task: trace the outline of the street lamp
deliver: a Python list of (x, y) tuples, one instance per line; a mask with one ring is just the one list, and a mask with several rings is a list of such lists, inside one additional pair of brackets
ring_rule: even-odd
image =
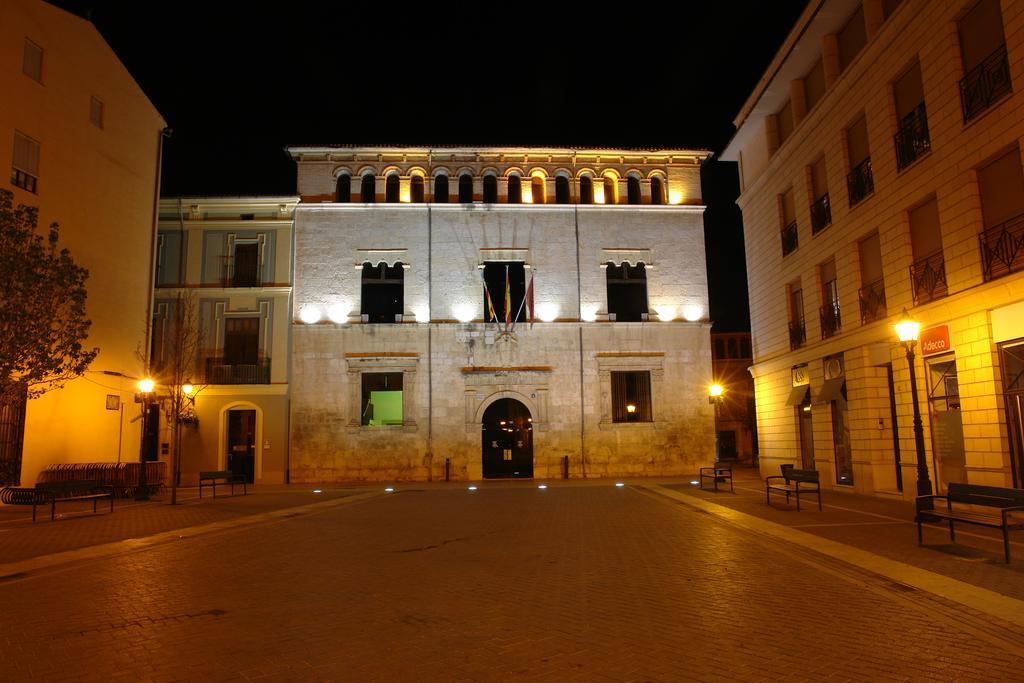
[(917, 463), (917, 496), (927, 496), (932, 494), (932, 486), (925, 454), (924, 436), (918, 398), (918, 394), (916, 378), (914, 349), (917, 342), (920, 330), (920, 323), (912, 319), (904, 307), (900, 320), (895, 326), (896, 332), (900, 342), (905, 347), (910, 375), (910, 379), (913, 409), (913, 427), (915, 439)]
[(155, 381), (149, 377), (138, 380), (137, 387), (141, 396), (142, 410), (142, 430), (140, 442), (138, 485), (136, 491), (135, 500), (140, 501), (149, 500), (147, 475), (146, 444), (150, 407), (150, 398), (155, 389)]
[(715, 447), (715, 463), (717, 464), (720, 460), (720, 449), (718, 425), (720, 409), (724, 399), (725, 388), (721, 384), (715, 383), (709, 386), (708, 392), (710, 404), (714, 405), (714, 425)]

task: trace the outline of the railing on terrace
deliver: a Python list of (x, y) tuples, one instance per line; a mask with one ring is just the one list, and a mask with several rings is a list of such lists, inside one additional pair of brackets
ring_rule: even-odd
[(979, 235), (981, 250), (983, 270), (983, 276), (986, 282), (1024, 269), (1024, 214), (1020, 214), (1004, 222), (986, 230)]
[(900, 129), (894, 137), (898, 170), (903, 170), (931, 149), (930, 140), (925, 103), (922, 101), (915, 109), (905, 116), (900, 125)]
[(816, 234), (831, 224), (832, 220), (829, 195), (826, 191), (822, 196), (815, 200), (810, 209), (812, 228), (812, 234)]
[(222, 286), (227, 287), (258, 287), (262, 285), (259, 268), (254, 265), (251, 267), (244, 266), (238, 267), (234, 264), (226, 264), (223, 269)]
[(944, 297), (948, 294), (944, 263), (943, 252), (940, 250), (915, 262), (910, 267), (910, 272), (914, 304), (918, 305)]
[(789, 323), (789, 330), (791, 350), (795, 350), (803, 346), (806, 342), (806, 327), (803, 319), (791, 320)]
[(206, 359), (204, 383), (209, 384), (270, 384), (270, 358), (259, 359), (254, 363), (238, 363), (222, 357), (211, 357)]
[(796, 221), (794, 220), (783, 228), (781, 232), (782, 254), (785, 256), (794, 251), (798, 245), (798, 234)]
[(862, 324), (867, 324), (871, 322), (885, 318), (887, 313), (884, 283), (884, 279), (879, 279), (875, 281), (867, 284), (859, 290), (859, 298)]
[(965, 123), (986, 110), (994, 103), (1012, 90), (1006, 47), (1004, 43), (959, 81), (963, 118)]
[(872, 166), (870, 156), (856, 165), (847, 176), (849, 203), (851, 207), (855, 205), (873, 193), (874, 189)]
[(821, 335), (823, 340), (833, 336), (839, 332), (841, 328), (841, 315), (838, 301), (833, 301), (820, 308)]

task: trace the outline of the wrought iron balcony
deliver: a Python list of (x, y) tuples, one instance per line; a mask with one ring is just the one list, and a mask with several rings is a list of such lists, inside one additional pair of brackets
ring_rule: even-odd
[(988, 229), (979, 236), (982, 254), (983, 276), (986, 282), (1024, 269), (1024, 214), (1020, 214), (1005, 222)]
[(220, 357), (210, 357), (206, 359), (204, 383), (209, 384), (270, 384), (270, 358), (257, 359), (254, 363), (237, 363), (233, 360)]
[(1004, 43), (977, 66), (965, 75), (960, 81), (960, 88), (963, 118), (965, 123), (986, 110), (995, 102), (1012, 91), (1006, 47)]
[(874, 189), (872, 166), (870, 156), (859, 163), (852, 170), (847, 177), (849, 204), (851, 207), (858, 203), (873, 193)]
[(806, 342), (806, 328), (804, 320), (802, 318), (798, 320), (791, 320), (789, 323), (789, 330), (791, 350), (795, 350), (803, 346)]
[(821, 331), (822, 340), (833, 336), (839, 332), (841, 328), (841, 315), (838, 301), (832, 301), (819, 309), (820, 313)]
[(939, 250), (930, 255), (915, 262), (910, 267), (910, 272), (914, 304), (918, 305), (944, 297), (948, 294), (944, 263), (943, 252)]
[(879, 279), (875, 281), (867, 284), (859, 290), (859, 298), (862, 324), (867, 324), (871, 322), (885, 318), (887, 313), (884, 283), (884, 279)]
[(812, 228), (812, 235), (816, 234), (831, 224), (832, 220), (829, 195), (827, 192), (813, 202), (810, 209)]
[(34, 176), (16, 168), (12, 170), (12, 176), (11, 183), (14, 185), (32, 193), (37, 193), (37, 178)]
[(794, 251), (798, 245), (798, 238), (797, 225), (796, 221), (792, 221), (783, 228), (781, 232), (782, 251), (783, 257)]
[(898, 170), (903, 170), (931, 149), (925, 104), (923, 100), (916, 108), (904, 117), (900, 125), (900, 129), (894, 137)]
[(223, 287), (235, 287), (239, 288), (248, 287), (258, 287), (262, 286), (262, 281), (261, 274), (255, 263), (251, 267), (243, 266), (240, 267), (234, 264), (228, 264), (224, 266), (224, 273), (221, 283)]

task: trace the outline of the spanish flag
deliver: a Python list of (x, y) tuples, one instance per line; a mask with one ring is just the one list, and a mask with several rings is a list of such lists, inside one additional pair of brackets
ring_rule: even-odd
[(511, 320), (511, 297), (509, 273), (509, 268), (506, 264), (505, 293), (505, 322), (506, 326), (510, 324)]

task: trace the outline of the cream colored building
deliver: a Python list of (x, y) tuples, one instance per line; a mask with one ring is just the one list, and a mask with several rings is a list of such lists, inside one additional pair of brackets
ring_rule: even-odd
[(867, 492), (915, 495), (916, 463), (908, 363), (891, 327), (904, 307), (924, 326), (916, 368), (930, 477), (941, 491), (952, 481), (1024, 487), (1021, 438), (1024, 341), (1024, 188), (1020, 150), (1024, 137), (1024, 5), (1010, 0), (814, 0), (809, 4), (735, 121), (738, 130), (723, 157), (739, 162), (746, 245), (762, 474), (775, 474), (785, 462), (817, 468), (831, 487)]
[[(707, 398), (711, 361), (700, 177), (703, 150), (317, 146), (288, 148), (298, 167), (298, 192), (303, 200), (295, 209), (295, 316), (292, 329), (290, 481), (477, 479), (488, 477), (560, 477), (567, 466), (570, 476), (647, 476), (687, 474), (713, 458), (713, 413)], [(534, 322), (524, 304), (532, 282)], [(485, 282), (495, 313), (486, 304)]]
[[(288, 395), (290, 322), (292, 317), (292, 217), (299, 197), (227, 197), (162, 199), (157, 237), (152, 352), (155, 375), (161, 377), (160, 368), (174, 363), (174, 350), (170, 348), (176, 306), (189, 304), (181, 295), (187, 293), (201, 338), (190, 378), (195, 389), (194, 410), (198, 423), (183, 426), (181, 476), (182, 484), (197, 484), (199, 471), (232, 469), (256, 483), (286, 483), (288, 462)], [(172, 449), (170, 429), (165, 419), (161, 430), (162, 458), (168, 458)]]
[[(4, 187), (14, 192), (14, 202), (39, 207), (39, 226), (60, 222), (60, 246), (69, 248), (76, 262), (89, 269), (87, 314), (93, 322), (87, 344), (101, 350), (85, 376), (28, 404), (20, 466), (20, 482), (31, 486), (43, 467), (52, 463), (137, 461), (140, 452), (139, 407), (133, 401), (135, 382), (144, 369), (136, 351), (144, 348), (151, 293), (150, 286), (160, 147), (165, 122), (91, 23), (40, 0), (10, 0), (0, 3), (0, 162), (6, 176)], [(2, 449), (9, 461), (1, 470), (15, 471), (18, 445), (8, 442)]]

